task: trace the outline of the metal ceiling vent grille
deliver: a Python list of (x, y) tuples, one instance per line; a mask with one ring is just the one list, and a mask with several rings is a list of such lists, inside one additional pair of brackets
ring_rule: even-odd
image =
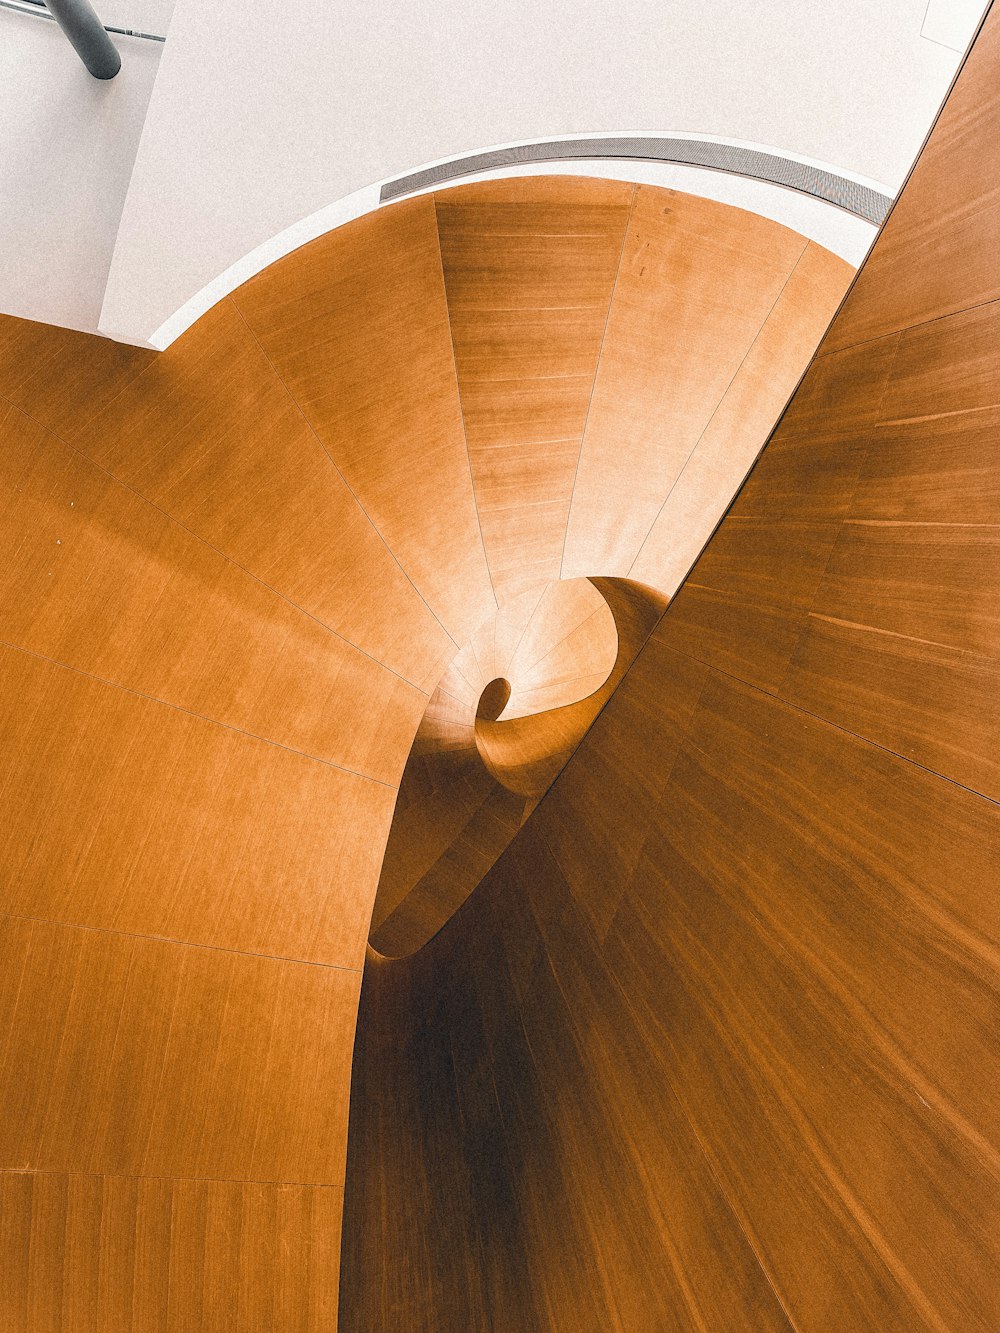
[(390, 181), (381, 187), (381, 204), (462, 176), (509, 166), (560, 160), (589, 159), (632, 159), (682, 164), (723, 171), (794, 189), (838, 207), (878, 226), (882, 223), (893, 201), (892, 197), (834, 173), (773, 154), (726, 143), (670, 137), (605, 137), (536, 143), (495, 150), (457, 159)]

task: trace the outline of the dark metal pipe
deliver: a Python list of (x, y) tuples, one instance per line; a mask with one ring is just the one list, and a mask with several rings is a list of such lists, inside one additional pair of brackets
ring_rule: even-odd
[(89, 0), (46, 0), (46, 5), (56, 21), (67, 37), (91, 75), (97, 79), (108, 80), (116, 76), (121, 68), (121, 58)]

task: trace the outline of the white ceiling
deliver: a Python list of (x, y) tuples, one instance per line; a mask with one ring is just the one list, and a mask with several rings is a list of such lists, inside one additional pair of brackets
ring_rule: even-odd
[(920, 32), (924, 38), (944, 45), (959, 53), (964, 52), (984, 10), (983, 0), (928, 0)]
[[(166, 324), (176, 332), (230, 273), (243, 276), (294, 242), (308, 218), (329, 223), (377, 200), (378, 183), (432, 162), (495, 146), (577, 134), (691, 133), (753, 143), (879, 183), (893, 192), (901, 182), (938, 108), (984, 5), (941, 0), (627, 0), (467, 0), (460, 5), (428, 0), (374, 0), (350, 6), (315, 0), (279, 6), (259, 0), (177, 0), (170, 18), (171, 0), (98, 0), (104, 19), (153, 30), (171, 20), (138, 148), (139, 89), (125, 110), (95, 94), (59, 54), (39, 70), (36, 38), (24, 39), (25, 29), (55, 26), (0, 10), (0, 39), (0, 83), (0, 239), (4, 254), (51, 249), (46, 230), (64, 233), (74, 211), (92, 219), (86, 241), (102, 257), (90, 265), (92, 288), (102, 267), (108, 275), (100, 328), (127, 341), (145, 342)], [(0, 275), (0, 308), (58, 322), (60, 281), (69, 305), (81, 246), (62, 243), (43, 305), (31, 305), (31, 283), (16, 274)], [(64, 151), (52, 108), (58, 104), (62, 124), (73, 122), (72, 151)], [(129, 79), (148, 57), (123, 47)], [(66, 190), (57, 189), (60, 165), (69, 172)]]

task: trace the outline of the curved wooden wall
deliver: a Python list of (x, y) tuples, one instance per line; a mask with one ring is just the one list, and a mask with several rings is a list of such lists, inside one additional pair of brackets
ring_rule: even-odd
[(482, 881), (561, 771), (624, 676), (667, 604), (661, 595), (643, 585), (617, 579), (559, 581), (545, 585), (540, 596), (518, 597), (506, 604), (524, 624), (520, 638), (499, 634), (515, 617), (500, 613), (451, 665), (428, 704), (403, 773), (373, 909), (370, 945), (380, 954), (401, 958), (424, 946)]
[(997, 302), (1000, 15), (991, 15), (901, 201), (767, 449), (696, 568), (566, 770), (478, 891), (424, 951), (397, 963), (368, 956), (354, 1065), (341, 1314), (344, 1330), (762, 1330), (995, 1330), (1000, 1324), (1000, 909), (1000, 615), (1000, 462), (995, 445), (1000, 401), (1000, 307)]
[[(520, 716), (579, 699), (605, 683), (618, 655), (618, 635), (610, 607), (590, 580), (554, 581), (510, 600), (482, 625), (464, 649), (452, 660), (429, 700), (403, 771), (372, 913), (370, 939), (376, 951), (393, 956), (411, 952), (428, 940), (473, 890), (516, 833), (536, 801), (501, 784), (484, 762), (476, 735), (481, 719), (516, 713)], [(503, 709), (482, 709), (500, 684)], [(597, 623), (598, 639), (578, 642)], [(569, 673), (559, 673), (560, 663), (569, 665)]]
[[(761, 248), (714, 245), (712, 227), (760, 240), (762, 223), (721, 206), (616, 184), (534, 180), (411, 200), (325, 236), (251, 281), (160, 356), (4, 317), (0, 322), (0, 1323), (6, 1333), (329, 1329), (334, 1326), (352, 1046), (369, 920), (399, 782), (414, 734), (439, 678), (501, 601), (567, 573), (577, 502), (592, 507), (591, 421), (600, 421), (603, 456), (617, 474), (622, 459), (607, 447), (607, 408), (595, 417), (604, 360), (629, 343), (626, 305), (648, 310), (664, 277), (702, 337), (726, 344), (694, 408), (677, 403), (677, 487), (686, 463), (704, 457), (696, 518), (669, 518), (678, 545), (701, 542), (784, 403), (849, 277), (847, 266), (771, 223), (772, 255), (755, 280)], [(676, 366), (645, 355), (632, 364), (635, 403), (663, 402)], [(653, 454), (633, 551), (657, 505), (668, 515), (673, 474)], [(774, 364), (755, 384), (757, 412), (731, 414), (758, 350)], [(642, 255), (671, 244), (673, 216), (691, 262), (643, 269)], [(712, 299), (732, 287), (746, 296), (747, 320)], [(647, 236), (647, 213), (669, 208)]]

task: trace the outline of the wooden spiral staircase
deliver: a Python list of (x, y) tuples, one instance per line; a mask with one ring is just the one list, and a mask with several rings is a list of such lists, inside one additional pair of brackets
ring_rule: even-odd
[[(1000, 22), (989, 18), (906, 190), (783, 416), (851, 276), (846, 264), (777, 224), (690, 196), (614, 182), (535, 178), (464, 187), (398, 204), (323, 237), (251, 280), (162, 355), (8, 318), (0, 320), (0, 1322), (11, 1333), (268, 1331), (381, 1331), (994, 1329), (1000, 1322), (998, 1051), (998, 537), (996, 177)], [(495, 679), (510, 680), (507, 717), (479, 701)]]

